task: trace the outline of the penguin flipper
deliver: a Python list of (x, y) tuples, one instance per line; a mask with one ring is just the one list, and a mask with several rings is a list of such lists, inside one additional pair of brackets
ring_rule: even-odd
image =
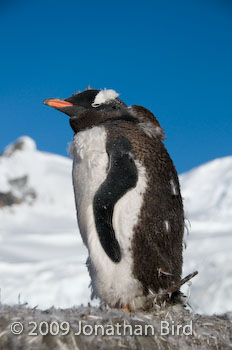
[(96, 229), (102, 246), (109, 258), (116, 263), (121, 261), (121, 253), (120, 246), (116, 238), (112, 222), (114, 207), (118, 200), (129, 190), (135, 187), (138, 179), (137, 169), (134, 161), (132, 147), (128, 139), (124, 136), (120, 136), (115, 139), (107, 143), (106, 148), (110, 162), (108, 174), (106, 178), (97, 191), (94, 197), (93, 207), (95, 220)]

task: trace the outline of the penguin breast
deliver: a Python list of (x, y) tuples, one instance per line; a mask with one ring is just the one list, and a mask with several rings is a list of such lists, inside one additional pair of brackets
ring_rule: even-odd
[[(113, 190), (119, 188), (121, 179), (116, 177), (111, 171), (116, 170), (118, 165), (122, 172), (127, 170), (127, 157), (118, 157), (110, 159), (109, 153), (111, 152), (113, 158), (114, 147), (107, 151), (107, 132), (103, 126), (98, 126), (81, 132), (74, 136), (73, 149), (73, 182), (79, 227), (82, 238), (89, 251), (89, 255), (88, 266), (91, 278), (91, 283), (93, 292), (92, 297), (97, 296), (113, 307), (117, 304), (126, 305), (134, 298), (139, 295), (143, 296), (143, 289), (141, 283), (135, 279), (132, 272), (133, 268), (132, 250), (131, 245), (133, 234), (133, 228), (136, 226), (143, 201), (143, 195), (146, 189), (146, 172), (144, 167), (136, 160), (131, 160), (131, 154), (127, 144), (120, 139), (118, 148), (122, 154), (128, 155), (128, 165), (133, 161), (137, 173), (136, 181), (133, 187), (121, 193), (123, 193), (113, 205), (111, 223), (116, 240), (120, 248), (121, 258), (117, 263), (111, 257), (111, 246), (108, 254), (101, 239), (101, 226), (96, 225), (97, 222), (94, 210), (94, 199), (97, 193), (102, 186), (110, 193), (110, 188), (105, 186), (111, 185)], [(112, 167), (112, 159), (116, 159), (114, 162), (116, 168)], [(112, 241), (110, 238), (107, 242), (112, 245)], [(110, 232), (104, 232), (104, 235), (110, 235)], [(128, 169), (132, 171), (131, 164)], [(121, 161), (123, 161), (123, 166), (121, 166)]]

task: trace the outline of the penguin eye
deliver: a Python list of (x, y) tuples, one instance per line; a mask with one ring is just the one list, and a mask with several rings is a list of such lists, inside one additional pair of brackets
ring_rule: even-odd
[(91, 106), (95, 108), (99, 107), (101, 104), (96, 103), (92, 103)]

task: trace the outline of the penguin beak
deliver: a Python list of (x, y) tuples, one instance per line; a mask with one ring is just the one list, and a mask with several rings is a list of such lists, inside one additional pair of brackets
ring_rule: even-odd
[(75, 106), (71, 103), (62, 99), (50, 98), (43, 100), (43, 104), (59, 109), (62, 108), (60, 109), (67, 107), (71, 107)]

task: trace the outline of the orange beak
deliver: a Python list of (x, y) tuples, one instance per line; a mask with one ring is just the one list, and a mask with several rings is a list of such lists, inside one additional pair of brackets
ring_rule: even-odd
[(72, 107), (73, 105), (73, 104), (67, 101), (60, 99), (52, 98), (48, 98), (50, 99), (45, 99), (43, 102), (43, 104), (56, 108)]

